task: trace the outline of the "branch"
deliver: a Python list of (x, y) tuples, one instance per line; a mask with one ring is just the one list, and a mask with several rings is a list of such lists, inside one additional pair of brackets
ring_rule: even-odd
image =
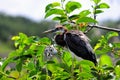
[(92, 27), (102, 29), (111, 31), (120, 32), (120, 29), (112, 28), (107, 27), (103, 26), (95, 25), (88, 25), (88, 27)]
[[(95, 25), (87, 25), (89, 26), (86, 26), (90, 28), (88, 30), (83, 33), (85, 33), (89, 32), (92, 28), (97, 28), (107, 30), (111, 31), (118, 32), (120, 33), (120, 29), (112, 28), (107, 27), (103, 26)], [(71, 23), (76, 24), (75, 22), (71, 21)], [(64, 23), (63, 27), (65, 25)]]

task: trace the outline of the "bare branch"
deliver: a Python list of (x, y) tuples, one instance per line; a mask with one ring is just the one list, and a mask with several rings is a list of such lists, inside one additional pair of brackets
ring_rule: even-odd
[(95, 25), (88, 25), (88, 27), (92, 27), (102, 29), (111, 31), (120, 32), (120, 29), (112, 28), (107, 27), (103, 26)]
[[(91, 28), (97, 28), (105, 30), (113, 31), (118, 32), (120, 33), (120, 29), (112, 28), (106, 27), (106, 26), (94, 25), (87, 25), (89, 26), (86, 26), (90, 28), (83, 33), (85, 33), (89, 32), (89, 31), (93, 29)], [(71, 23), (76, 24), (75, 22), (71, 21)]]

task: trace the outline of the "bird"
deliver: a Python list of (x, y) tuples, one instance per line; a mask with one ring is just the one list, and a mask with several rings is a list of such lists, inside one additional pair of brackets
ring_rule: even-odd
[(82, 31), (78, 30), (67, 30), (64, 26), (60, 25), (57, 26), (53, 29), (48, 30), (43, 32), (44, 33), (54, 33), (52, 32), (56, 33), (55, 38), (54, 38), (57, 45), (61, 45), (60, 46), (68, 48), (69, 50), (77, 56), (82, 58), (83, 59), (91, 61), (96, 65), (97, 63), (96, 57), (95, 53), (94, 53), (92, 48), (89, 42), (89, 39)]

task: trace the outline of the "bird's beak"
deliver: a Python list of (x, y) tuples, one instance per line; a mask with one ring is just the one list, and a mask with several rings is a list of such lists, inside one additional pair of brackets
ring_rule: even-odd
[(51, 29), (49, 30), (42, 32), (44, 33), (50, 33), (55, 32), (55, 29)]

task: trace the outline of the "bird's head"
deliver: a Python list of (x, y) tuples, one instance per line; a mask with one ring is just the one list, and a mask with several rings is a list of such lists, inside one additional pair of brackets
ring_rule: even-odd
[(67, 31), (67, 29), (65, 29), (62, 25), (58, 25), (53, 29), (52, 29), (42, 32), (45, 33), (63, 33)]

